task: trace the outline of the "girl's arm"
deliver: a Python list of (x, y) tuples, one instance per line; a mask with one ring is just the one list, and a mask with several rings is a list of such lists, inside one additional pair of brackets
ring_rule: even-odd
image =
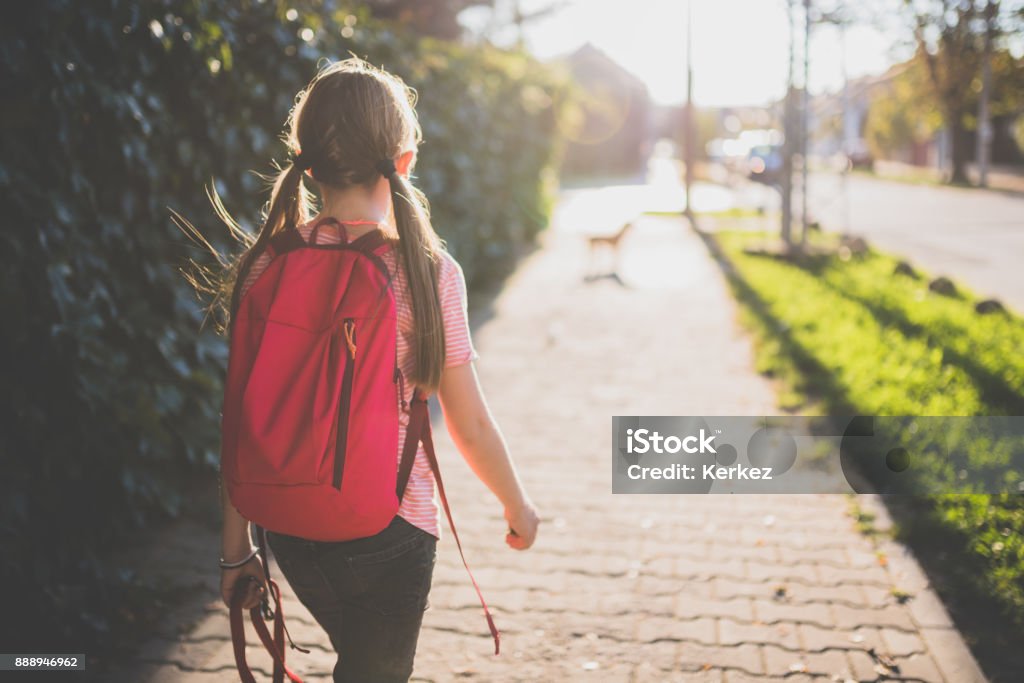
[[(244, 518), (231, 503), (222, 482), (221, 494), (223, 517), (222, 547), (221, 558), (227, 562), (237, 562), (251, 554), (252, 546), (249, 521)], [(257, 606), (264, 590), (265, 576), (260, 558), (256, 556), (240, 568), (221, 570), (221, 589), (222, 597), (226, 605), (230, 606), (234, 590), (239, 580), (245, 577), (254, 577), (256, 581), (250, 583), (250, 592), (242, 607), (248, 609)]]
[(439, 396), (447, 427), (457, 447), (478, 478), (492, 491), (505, 508), (505, 517), (512, 533), (507, 535), (506, 542), (512, 548), (522, 550), (529, 548), (535, 541), (539, 523), (538, 513), (525, 491), (512, 462), (505, 442), (486, 404), (473, 363), (469, 362), (443, 370), (439, 391)]

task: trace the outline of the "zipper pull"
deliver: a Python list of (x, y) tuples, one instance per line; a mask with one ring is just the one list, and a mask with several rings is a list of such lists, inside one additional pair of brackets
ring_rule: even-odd
[(404, 376), (398, 366), (396, 364), (394, 372), (394, 379), (399, 385), (399, 394), (401, 401), (401, 407), (403, 411), (407, 410), (407, 402), (405, 396)]
[(349, 352), (351, 358), (354, 359), (356, 354), (357, 349), (355, 341), (355, 327), (353, 319), (345, 319), (343, 323), (343, 328), (346, 342)]

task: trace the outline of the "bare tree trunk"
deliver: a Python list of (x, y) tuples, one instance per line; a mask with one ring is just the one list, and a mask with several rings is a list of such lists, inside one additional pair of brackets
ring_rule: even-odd
[[(967, 163), (970, 152), (964, 124), (966, 90), (980, 66), (977, 53), (972, 52), (976, 45), (972, 24), (978, 13), (980, 0), (942, 0), (940, 7), (921, 8), (914, 0), (904, 0), (904, 4), (914, 16), (914, 32), (919, 52), (925, 60), (932, 87), (942, 107), (946, 126), (950, 136), (950, 166), (949, 183), (968, 184)], [(937, 31), (937, 46), (933, 52), (927, 38), (931, 30)], [(990, 1), (986, 7), (992, 8), (994, 4)]]
[(951, 165), (949, 182), (953, 184), (968, 184), (967, 167), (969, 148), (962, 112), (958, 111), (950, 111), (949, 116), (950, 141), (951, 149)]
[(980, 96), (978, 110), (977, 141), (976, 161), (978, 168), (978, 184), (982, 187), (988, 187), (988, 173), (991, 155), (992, 129), (989, 101), (991, 94), (993, 40), (996, 27), (994, 21), (999, 12), (999, 0), (988, 0), (984, 12), (985, 21), (984, 26), (984, 37), (982, 63), (982, 90)]

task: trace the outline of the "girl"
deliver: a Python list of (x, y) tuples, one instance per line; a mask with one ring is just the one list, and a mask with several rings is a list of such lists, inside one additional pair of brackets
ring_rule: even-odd
[[(475, 473), (501, 501), (509, 528), (505, 543), (517, 550), (529, 549), (536, 537), (539, 518), (515, 471), (502, 436), (485, 403), (473, 364), (477, 357), (468, 330), (465, 284), (460, 266), (446, 250), (430, 224), (424, 196), (409, 181), (422, 133), (414, 111), (415, 93), (397, 77), (354, 58), (325, 67), (297, 98), (286, 140), (295, 157), (276, 179), (265, 223), (231, 277), (231, 313), (271, 260), (265, 249), (272, 236), (296, 226), (306, 242), (337, 245), (378, 229), (393, 240), (383, 260), (391, 273), (398, 318), (398, 363), (405, 379), (403, 406), (409, 406), (416, 386), (426, 393), (437, 392), (452, 439)], [(294, 592), (325, 630), (338, 656), (333, 679), (363, 683), (406, 681), (410, 676), (431, 580), (440, 525), (432, 474), (421, 443), (397, 516), (382, 532), (370, 537), (341, 542), (324, 542), (270, 533), (269, 544)], [(265, 588), (262, 562), (252, 547), (249, 524), (223, 493), (222, 597), (229, 606), (238, 580), (253, 577), (243, 608), (257, 606)], [(306, 174), (318, 189), (320, 212), (310, 220)], [(408, 414), (400, 408), (398, 444), (404, 445)]]

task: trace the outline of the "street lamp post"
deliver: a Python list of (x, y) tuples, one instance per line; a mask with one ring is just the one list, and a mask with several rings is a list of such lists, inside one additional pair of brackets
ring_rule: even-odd
[(842, 226), (844, 234), (850, 232), (849, 174), (850, 170), (849, 153), (851, 146), (851, 139), (848, 120), (850, 107), (849, 98), (849, 80), (846, 48), (846, 20), (841, 20), (836, 23), (839, 33), (842, 77), (841, 112), (841, 149), (843, 156), (843, 165), (841, 175), (842, 217)]
[(792, 247), (792, 181), (795, 127), (793, 122), (794, 114), (793, 100), (795, 56), (795, 31), (793, 5), (794, 0), (787, 0), (787, 9), (789, 24), (789, 39), (790, 37), (787, 87), (783, 107), (783, 145), (782, 175), (780, 183), (781, 199), (781, 237), (786, 249)]
[(695, 152), (694, 147), (696, 139), (694, 132), (693, 80), (692, 51), (692, 0), (687, 0), (686, 66), (687, 78), (687, 97), (685, 109), (685, 129), (684, 133), (685, 141), (685, 214), (693, 223), (694, 217), (691, 200), (694, 177)]
[(806, 245), (808, 226), (808, 180), (809, 166), (808, 161), (809, 139), (809, 70), (810, 66), (809, 53), (809, 47), (811, 27), (811, 0), (804, 0), (805, 17), (803, 59), (803, 89), (801, 103), (801, 129), (800, 134), (801, 152), (801, 247)]

